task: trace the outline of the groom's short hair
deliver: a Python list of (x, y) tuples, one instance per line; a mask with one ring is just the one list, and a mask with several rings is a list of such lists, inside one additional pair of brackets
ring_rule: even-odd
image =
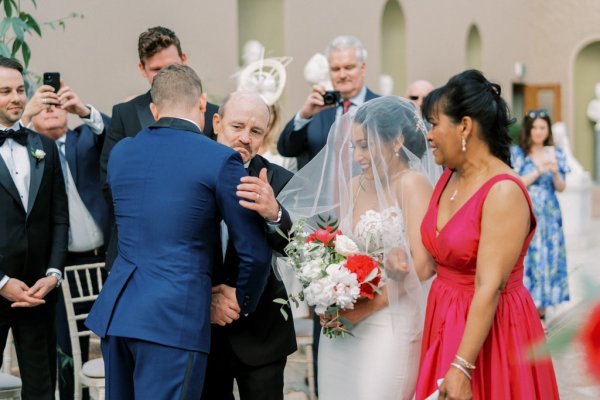
[(140, 62), (145, 66), (145, 60), (153, 56), (157, 53), (172, 46), (175, 46), (180, 57), (183, 56), (179, 39), (173, 31), (167, 28), (161, 26), (157, 26), (148, 29), (140, 34), (138, 41), (138, 53)]
[(167, 107), (171, 108), (175, 107), (185, 109), (189, 109), (196, 106), (202, 93), (202, 84), (199, 77), (191, 67), (177, 64), (172, 64), (160, 70), (155, 77), (152, 84), (151, 91), (152, 101), (158, 108)]

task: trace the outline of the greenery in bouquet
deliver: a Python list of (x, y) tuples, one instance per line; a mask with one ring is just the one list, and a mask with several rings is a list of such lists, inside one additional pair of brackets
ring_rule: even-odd
[(275, 299), (274, 301), (282, 305), (281, 311), (286, 320), (288, 316), (284, 306), (293, 302), (297, 307), (299, 302), (305, 300), (309, 306), (314, 306), (316, 313), (331, 316), (335, 327), (324, 327), (324, 334), (330, 337), (341, 336), (351, 333), (352, 324), (338, 314), (340, 310), (353, 309), (355, 303), (361, 298), (373, 299), (382, 284), (380, 266), (376, 259), (367, 254), (362, 254), (354, 241), (339, 230), (336, 219), (318, 217), (318, 228), (314, 229), (302, 219), (294, 223), (289, 234), (289, 243), (285, 250), (287, 257), (287, 265), (292, 268), (304, 288), (300, 293), (288, 295), (288, 299)]

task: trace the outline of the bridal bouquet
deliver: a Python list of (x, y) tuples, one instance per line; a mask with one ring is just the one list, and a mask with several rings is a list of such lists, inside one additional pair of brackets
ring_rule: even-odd
[[(357, 300), (361, 298), (372, 299), (382, 284), (380, 265), (374, 258), (366, 254), (361, 254), (357, 245), (337, 228), (337, 224), (329, 219), (320, 218), (319, 229), (310, 230), (305, 220), (300, 220), (293, 224), (290, 234), (290, 241), (285, 250), (287, 256), (286, 263), (292, 268), (304, 288), (299, 294), (290, 294), (289, 299), (274, 299), (278, 303), (284, 305), (294, 302), (297, 307), (299, 301), (306, 300), (307, 304), (315, 307), (315, 313), (333, 316), (333, 320), (343, 325), (337, 328), (324, 327), (324, 334), (330, 337), (352, 334), (347, 330), (352, 328), (352, 324), (338, 314), (340, 310), (353, 309)], [(287, 314), (282, 305), (281, 312), (287, 320)]]

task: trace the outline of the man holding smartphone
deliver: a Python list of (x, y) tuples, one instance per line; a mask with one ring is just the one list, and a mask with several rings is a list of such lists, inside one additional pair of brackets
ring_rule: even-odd
[[(53, 79), (45, 79), (48, 73), (44, 73), (44, 85), (38, 88), (26, 106), (21, 121), (25, 123), (31, 122), (31, 129), (53, 140), (57, 145), (67, 192), (69, 211), (69, 238), (66, 265), (77, 265), (105, 261), (104, 244), (108, 241), (109, 229), (109, 216), (108, 207), (102, 196), (99, 174), (99, 162), (105, 135), (110, 119), (89, 104), (85, 104), (69, 86), (63, 85), (55, 92), (55, 83), (61, 84), (58, 74), (50, 75)], [(56, 311), (57, 342), (59, 347), (58, 358), (58, 386), (61, 400), (72, 400), (74, 396), (74, 374), (72, 362), (67, 362), (73, 356), (64, 299), (60, 291)], [(81, 337), (80, 342), (83, 363), (88, 360), (89, 337)], [(78, 115), (83, 123), (74, 129), (68, 128), (68, 114)], [(73, 304), (77, 314), (88, 313), (92, 306), (91, 302)], [(69, 277), (71, 290), (78, 291), (74, 276), (70, 273)], [(89, 399), (88, 389), (84, 389), (82, 399)], [(82, 272), (80, 279), (86, 280)]]
[(327, 93), (324, 87), (316, 85), (312, 88), (311, 92), (300, 110), (288, 123), (282, 132), (278, 142), (278, 150), (281, 155), (288, 157), (298, 157), (298, 167), (300, 168), (313, 158), (326, 144), (329, 131), (335, 120), (347, 111), (357, 108), (365, 102), (379, 96), (369, 90), (365, 85), (366, 64), (367, 52), (358, 38), (351, 36), (338, 36), (329, 45), (325, 51), (329, 64), (331, 82), (335, 90), (340, 92), (340, 100), (333, 104), (328, 104), (325, 99), (332, 96)]

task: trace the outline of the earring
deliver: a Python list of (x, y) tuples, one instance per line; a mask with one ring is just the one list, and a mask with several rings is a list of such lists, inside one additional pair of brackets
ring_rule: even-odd
[(394, 153), (396, 157), (399, 157), (399, 150), (396, 150)]
[(466, 152), (466, 140), (463, 136), (461, 142), (462, 147), (462, 151), (465, 152)]

